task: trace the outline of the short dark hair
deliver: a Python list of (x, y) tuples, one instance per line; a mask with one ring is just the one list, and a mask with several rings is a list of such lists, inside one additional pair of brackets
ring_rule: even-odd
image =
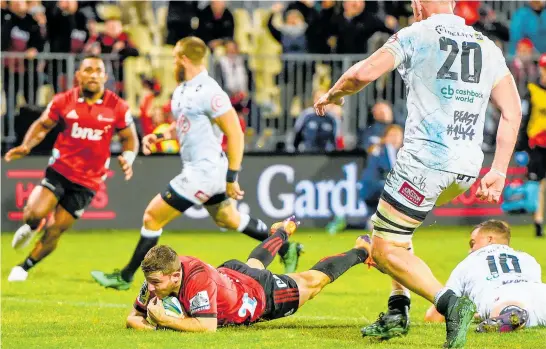
[(496, 235), (510, 243), (511, 235), (511, 231), (510, 227), (508, 223), (500, 220), (490, 219), (479, 224), (475, 226), (474, 230), (478, 229), (480, 233), (491, 234)]
[(164, 245), (158, 245), (149, 250), (145, 256), (141, 264), (141, 267), (145, 275), (160, 271), (164, 275), (168, 275), (180, 270), (181, 266), (179, 258), (177, 254), (173, 249), (168, 246)]

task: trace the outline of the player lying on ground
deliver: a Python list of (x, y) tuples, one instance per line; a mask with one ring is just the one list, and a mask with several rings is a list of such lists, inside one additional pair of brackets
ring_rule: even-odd
[[(143, 154), (150, 154), (150, 145), (161, 140), (178, 138), (183, 166), (182, 172), (172, 179), (165, 190), (152, 199), (144, 213), (140, 239), (131, 259), (124, 269), (109, 274), (99, 271), (92, 272), (93, 278), (102, 286), (125, 290), (129, 288), (135, 273), (147, 252), (157, 243), (162, 232), (163, 227), (195, 205), (204, 205), (212, 218), (219, 227), (236, 230), (263, 242), (268, 236), (268, 229), (265, 223), (238, 211), (232, 199), (239, 200), (243, 198), (244, 193), (239, 186), (237, 179), (242, 161), (244, 149), (244, 138), (237, 115), (228, 96), (213, 78), (208, 75), (205, 65), (207, 46), (202, 40), (196, 37), (187, 37), (177, 42), (173, 51), (176, 75), (181, 82), (174, 92), (171, 103), (173, 116), (177, 119), (171, 126), (170, 131), (164, 134), (150, 134), (143, 138)], [(295, 271), (301, 247), (298, 243), (285, 243), (281, 246), (280, 255), (285, 265), (285, 272)], [(227, 138), (227, 158), (221, 146), (224, 133)]]
[[(5, 157), (6, 161), (16, 160), (25, 156), (58, 124), (63, 124), (63, 130), (57, 137), (45, 175), (39, 186), (34, 188), (24, 208), (23, 215), (24, 225), (17, 230), (11, 243), (14, 248), (24, 248), (35, 235), (45, 227), (44, 234), (24, 262), (13, 268), (8, 278), (9, 281), (23, 281), (27, 279), (29, 269), (54, 251), (62, 233), (71, 227), (90, 203), (106, 177), (110, 159), (110, 143), (114, 134), (118, 133), (124, 153), (117, 158), (127, 181), (132, 177), (132, 164), (140, 147), (128, 104), (114, 93), (106, 89), (104, 85), (108, 79), (103, 61), (98, 57), (88, 57), (83, 59), (76, 74), (79, 86), (56, 95), (37, 121), (33, 123), (27, 132), (22, 144), (8, 151)], [(51, 213), (51, 218), (46, 222), (46, 218)]]
[[(265, 269), (271, 262), (281, 246), (296, 230), (296, 223), (291, 218), (271, 226), (272, 235), (255, 248), (250, 254), (246, 264), (237, 260), (229, 260), (216, 269), (194, 257), (179, 256), (168, 246), (156, 246), (149, 251), (142, 263), (142, 269), (146, 278), (132, 311), (127, 318), (127, 327), (151, 330), (157, 328), (146, 321), (147, 317), (160, 326), (176, 330), (194, 332), (215, 331), (218, 326), (231, 325), (246, 325), (260, 321), (277, 319), (294, 314), (300, 307), (320, 293), (325, 286), (331, 283), (353, 266), (367, 262), (370, 248), (370, 236), (359, 237), (354, 248), (344, 253), (324, 258), (307, 271), (283, 275), (276, 275)], [(160, 300), (170, 295), (177, 297), (184, 309), (186, 317), (181, 319), (166, 315)]]
[[(508, 224), (501, 221), (489, 220), (476, 226), (471, 234), (470, 243), (470, 253), (453, 271), (446, 285), (458, 295), (468, 295), (477, 306), (479, 318), (484, 319), (477, 327), (477, 332), (503, 332), (512, 331), (523, 327), (546, 326), (546, 285), (541, 282), (541, 267), (533, 257), (526, 253), (514, 250), (510, 246), (511, 233)], [(432, 307), (426, 312), (425, 321), (431, 322), (444, 321), (444, 317)]]
[(426, 264), (413, 253), (411, 242), (414, 233), (435, 205), (445, 204), (469, 189), (476, 180), (483, 162), (483, 153), (481, 148), (486, 110), (490, 99), (500, 109), (502, 116), (498, 126), (496, 150), (491, 170), (481, 179), (477, 197), (492, 202), (498, 202), (505, 183), (507, 169), (513, 152), (521, 119), (521, 104), (517, 89), (501, 51), (490, 39), (466, 25), (464, 19), (453, 14), (455, 1), (423, 1), (413, 0), (412, 5), (416, 22), (393, 35), (383, 47), (345, 72), (333, 88), (315, 104), (318, 114), (323, 115), (327, 104), (343, 104), (343, 97), (356, 93), (386, 73), (397, 68), (407, 87), (408, 115), (405, 126), (404, 147), (398, 152), (395, 167), (388, 175), (376, 212), (372, 218), (373, 232), (372, 256), (379, 269), (388, 274), (395, 280), (388, 304), (390, 309), (374, 323), (362, 329), (362, 335), (387, 338), (407, 333), (409, 326), (409, 289), (431, 302), (448, 320), (446, 326), (446, 343), (449, 348), (464, 346), (475, 307), (467, 297), (458, 297), (453, 290), (443, 287)]

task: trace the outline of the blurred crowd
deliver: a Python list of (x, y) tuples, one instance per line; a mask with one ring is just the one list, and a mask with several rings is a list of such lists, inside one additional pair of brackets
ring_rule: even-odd
[[(300, 152), (311, 151), (316, 152), (352, 149), (367, 150), (382, 139), (387, 126), (394, 123), (402, 126), (405, 118), (404, 111), (394, 96), (403, 95), (403, 87), (393, 83), (394, 76), (379, 82), (368, 100), (353, 109), (364, 120), (353, 138), (348, 140), (346, 121), (356, 115), (344, 115), (344, 109), (333, 107), (325, 118), (319, 118), (310, 107), (314, 99), (330, 87), (341, 74), (344, 68), (342, 61), (324, 56), (303, 61), (293, 55), (366, 54), (377, 48), (392, 34), (413, 22), (411, 1), (333, 1), (247, 2), (242, 9), (224, 1), (45, 1), (1, 0), (2, 52), (19, 52), (20, 58), (3, 58), (2, 87), (5, 98), (3, 113), (15, 115), (20, 104), (44, 104), (52, 94), (68, 89), (74, 66), (57, 54), (91, 54), (114, 55), (108, 65), (110, 79), (108, 87), (128, 99), (134, 114), (140, 118), (140, 131), (144, 135), (172, 120), (168, 99), (175, 85), (170, 55), (171, 48), (178, 40), (189, 35), (195, 35), (207, 42), (212, 54), (208, 69), (230, 95), (250, 144), (255, 148)], [(465, 18), (466, 22), (492, 39), (505, 51), (522, 95), (526, 94), (526, 83), (538, 80), (537, 55), (546, 52), (546, 1), (525, 1), (512, 13), (497, 13), (488, 1), (457, 1), (456, 14)], [(494, 134), (499, 115), (492, 106), (488, 112), (486, 146), (494, 147)], [(177, 146), (172, 144), (159, 151), (176, 152)], [(52, 53), (47, 59), (40, 59), (40, 52)], [(43, 86), (50, 86), (50, 94), (43, 93)], [(281, 54), (288, 58), (280, 60)]]

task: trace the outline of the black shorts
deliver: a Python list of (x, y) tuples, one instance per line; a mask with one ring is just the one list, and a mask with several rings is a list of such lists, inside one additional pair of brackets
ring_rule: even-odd
[(95, 195), (95, 192), (85, 187), (70, 181), (56, 171), (49, 167), (45, 170), (45, 176), (40, 185), (54, 193), (58, 200), (59, 205), (63, 207), (68, 212), (76, 219), (80, 218), (85, 209), (91, 202)]
[(253, 268), (242, 262), (237, 260), (230, 260), (219, 266), (234, 270), (243, 274), (249, 276), (255, 280), (263, 287), (266, 299), (266, 304), (265, 311), (259, 320), (271, 320), (289, 316), (295, 313), (299, 306), (299, 290), (295, 281), (286, 275), (274, 274), (268, 270), (264, 269), (259, 269)]
[[(189, 200), (184, 197), (179, 195), (169, 184), (165, 190), (161, 194), (162, 199), (170, 206), (183, 213), (188, 209), (194, 206), (195, 204)], [(226, 193), (222, 193), (211, 196), (203, 205), (208, 206), (216, 205), (224, 201), (229, 199)]]
[(539, 147), (535, 147), (529, 151), (529, 163), (527, 167), (528, 169), (528, 179), (535, 181), (540, 181), (546, 177), (546, 148)]

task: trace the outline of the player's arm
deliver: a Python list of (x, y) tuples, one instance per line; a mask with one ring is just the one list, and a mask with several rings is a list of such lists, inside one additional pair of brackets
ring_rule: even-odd
[(244, 192), (239, 187), (237, 181), (238, 174), (241, 168), (244, 150), (244, 135), (237, 115), (234, 109), (230, 108), (228, 111), (213, 119), (226, 136), (227, 142), (228, 170), (226, 180), (228, 184), (226, 190), (227, 194), (232, 198), (238, 200), (243, 199)]
[(147, 135), (143, 137), (142, 142), (142, 149), (144, 154), (147, 155), (151, 154), (151, 150), (150, 148), (152, 144), (166, 140), (176, 139), (176, 122), (172, 122), (166, 132), (160, 133), (152, 133)]
[(153, 326), (146, 320), (146, 314), (142, 313), (135, 309), (133, 309), (126, 319), (126, 327), (141, 330), (154, 330), (157, 328)]
[(217, 317), (185, 317), (183, 318), (167, 317), (161, 326), (169, 328), (174, 330), (188, 332), (215, 332), (217, 329)]
[(118, 158), (119, 163), (125, 175), (125, 180), (129, 180), (133, 176), (132, 165), (138, 153), (139, 145), (137, 132), (134, 123), (131, 123), (130, 125), (118, 131), (118, 135), (121, 143), (123, 152)]
[(494, 104), (499, 108), (501, 115), (497, 133), (496, 148), (492, 168), (506, 174), (518, 136), (522, 115), (521, 101), (512, 74), (507, 74), (494, 88), (491, 94), (491, 98)]
[(21, 145), (13, 148), (5, 154), (5, 161), (17, 160), (29, 154), (32, 149), (43, 141), (46, 136), (57, 124), (57, 119), (52, 118), (50, 115), (51, 106), (48, 106), (38, 119), (32, 123), (25, 136)]
[(395, 67), (396, 60), (393, 54), (385, 48), (381, 48), (366, 59), (355, 64), (351, 68), (345, 72), (332, 88), (316, 102), (315, 106), (319, 115), (324, 115), (325, 112), (324, 107), (328, 104), (333, 104), (342, 105), (344, 102), (343, 97), (357, 93), (369, 84), (388, 72), (392, 71)]

